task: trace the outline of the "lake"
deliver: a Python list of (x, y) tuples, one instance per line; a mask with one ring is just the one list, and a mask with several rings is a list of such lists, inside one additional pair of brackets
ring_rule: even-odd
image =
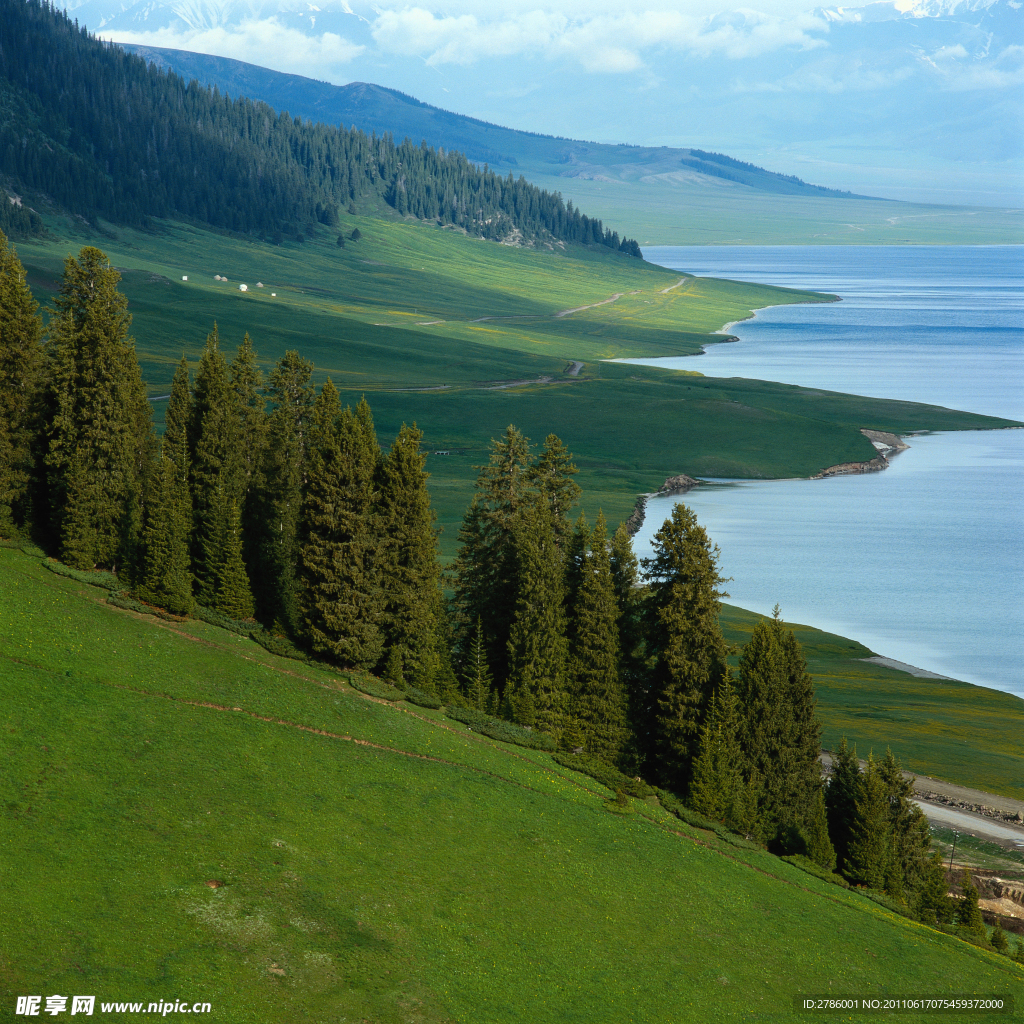
[[(721, 550), (731, 603), (767, 614), (778, 601), (786, 618), (856, 638), (880, 654), (935, 672), (1024, 696), (1024, 429), (917, 435), (884, 473), (806, 481), (717, 482), (684, 497)], [(705, 356), (635, 362), (698, 369), (710, 376), (744, 376), (867, 395), (919, 401), (1024, 420), (1024, 247), (660, 247), (644, 250), (646, 259), (687, 272), (832, 292), (844, 298), (839, 304), (772, 307), (729, 329), (742, 340), (711, 347)], [(650, 552), (650, 539), (678, 499), (660, 498), (649, 501), (647, 519), (634, 541), (639, 556)]]

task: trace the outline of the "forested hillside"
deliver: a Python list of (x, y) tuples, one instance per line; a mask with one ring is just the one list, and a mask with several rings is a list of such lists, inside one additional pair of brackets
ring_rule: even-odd
[[(35, 0), (1, 0), (0, 5), (0, 172), (12, 186), (42, 193), (71, 213), (139, 226), (154, 218), (179, 217), (276, 241), (336, 224), (338, 207), (373, 195), (398, 211), (494, 239), (548, 240), (602, 245), (639, 255), (639, 249), (562, 201), (560, 196), (474, 166), (461, 154), (301, 121), (245, 98), (233, 99), (148, 66), (144, 60), (99, 42), (61, 13)], [(24, 218), (7, 226), (24, 233), (35, 226)]]

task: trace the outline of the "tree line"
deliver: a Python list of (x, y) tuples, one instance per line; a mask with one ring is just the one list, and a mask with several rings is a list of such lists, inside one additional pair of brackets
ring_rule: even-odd
[[(398, 211), (496, 240), (518, 233), (525, 238), (604, 246), (640, 257), (639, 247), (561, 200), (561, 196), (475, 166), (461, 154), (331, 126), (310, 123), (245, 98), (232, 98), (156, 67), (116, 46), (101, 43), (55, 6), (41, 0), (0, 0), (0, 99), (6, 111), (0, 130), (0, 171), (21, 187), (41, 192), (71, 212), (130, 225), (146, 225), (150, 218), (179, 217), (273, 241), (300, 237), (338, 222), (338, 209), (366, 197), (377, 197)], [(38, 228), (30, 215), (4, 211), (10, 226), (21, 232)]]
[(719, 621), (722, 593), (718, 550), (688, 507), (679, 503), (654, 537), (652, 558), (637, 560), (625, 525), (570, 517), (581, 496), (571, 452), (551, 434), (537, 449), (512, 425), (493, 443), (462, 523), (446, 601), (419, 429), (404, 424), (386, 451), (379, 443), (370, 406), (345, 407), (330, 379), (317, 392), (311, 363), (288, 351), (265, 377), (248, 334), (229, 360), (214, 324), (193, 374), (184, 356), (174, 377), (162, 439), (155, 433), (117, 272), (98, 248), (68, 258), (46, 332), (17, 255), (0, 235), (0, 536), (28, 534), (76, 570), (112, 569), (143, 603), (186, 616), (199, 604), (233, 620), (255, 619), (327, 663), (371, 671), (402, 688), (409, 687), (549, 735), (560, 746), (677, 793), (694, 810), (782, 853), (798, 854), (892, 898), (933, 923), (954, 917), (942, 868), (930, 848), (928, 828), (893, 755), (861, 768), (844, 741), (823, 784), (814, 686), (799, 642), (778, 614), (757, 624), (733, 668)]

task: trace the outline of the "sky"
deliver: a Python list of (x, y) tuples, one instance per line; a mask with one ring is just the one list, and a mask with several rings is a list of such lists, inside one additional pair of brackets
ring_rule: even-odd
[(727, 0), (418, 0), (410, 4), (333, 0), (67, 0), (68, 11), (103, 38), (217, 54), (338, 84), (362, 80), (402, 90), (428, 103), (511, 127), (591, 141), (696, 147), (719, 151), (819, 184), (897, 199), (1024, 207), (1024, 4), (1018, 0), (885, 0), (856, 7), (809, 8), (805, 0), (751, 0), (750, 6), (735, 6)]

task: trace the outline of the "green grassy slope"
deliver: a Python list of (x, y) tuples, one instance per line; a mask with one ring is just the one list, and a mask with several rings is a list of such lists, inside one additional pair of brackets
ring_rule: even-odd
[[(918, 678), (899, 670), (862, 661), (874, 653), (858, 642), (803, 625), (792, 626), (803, 648), (815, 685), (824, 730), (822, 742), (825, 749), (835, 749), (844, 735), (865, 759), (871, 750), (880, 758), (890, 746), (907, 770), (1018, 799), (1024, 799), (1024, 700), (1013, 695), (957, 681)], [(745, 645), (760, 616), (740, 608), (725, 606), (722, 616), (723, 630), (730, 644)]]
[[(830, 465), (874, 457), (874, 449), (858, 430), (962, 429), (1001, 425), (1006, 422), (915, 405), (851, 397), (761, 382), (713, 380), (678, 372), (603, 363), (607, 357), (691, 353), (722, 338), (709, 333), (761, 306), (829, 297), (744, 283), (691, 278), (621, 255), (574, 250), (569, 254), (501, 246), (419, 224), (361, 216), (345, 218), (346, 234), (358, 227), (364, 237), (339, 249), (333, 233), (306, 244), (274, 247), (172, 224), (156, 235), (122, 231), (116, 238), (53, 240), (18, 246), (38, 295), (44, 300), (56, 286), (63, 257), (88, 241), (101, 245), (124, 274), (123, 287), (135, 319), (133, 329), (151, 396), (166, 395), (182, 352), (195, 362), (214, 319), (229, 351), (248, 329), (265, 366), (295, 347), (354, 400), (367, 393), (383, 440), (393, 437), (403, 421), (418, 421), (429, 449), (457, 453), (431, 458), (432, 488), (448, 557), (487, 444), (512, 421), (537, 442), (554, 430), (576, 455), (590, 516), (601, 506), (613, 522), (628, 515), (638, 492), (652, 491), (676, 473), (742, 477), (807, 476)], [(586, 363), (578, 378), (564, 373), (573, 359)], [(503, 388), (501, 382), (541, 380), (550, 381)], [(591, 307), (559, 318), (557, 312)]]
[(4, 774), (0, 855), (7, 884), (0, 889), (0, 985), (6, 1007), (17, 993), (70, 992), (111, 1000), (207, 1000), (224, 1021), (546, 1021), (776, 1020), (789, 1018), (795, 994), (1010, 993), (1024, 1000), (1024, 968), (901, 918), (770, 857), (683, 826), (658, 808), (634, 802), (631, 815), (608, 814), (602, 787), (555, 765), (547, 755), (503, 747), (433, 713), (366, 700), (329, 672), (275, 658), (249, 642), (204, 625), (149, 621), (101, 603), (104, 592), (47, 572), (37, 557), (0, 548), (0, 620), (14, 627), (0, 631)]

